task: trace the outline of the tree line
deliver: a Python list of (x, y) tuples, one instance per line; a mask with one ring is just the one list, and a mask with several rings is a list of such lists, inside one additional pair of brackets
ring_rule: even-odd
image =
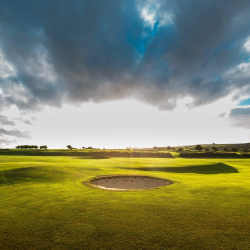
[[(67, 145), (67, 148), (71, 150), (74, 149), (78, 149), (71, 146), (72, 145)], [(93, 147), (86, 147), (88, 148), (82, 147), (82, 149), (93, 149)]]
[[(17, 148), (15, 149), (38, 149), (38, 146), (36, 145), (19, 145), (15, 147)], [(47, 148), (47, 145), (44, 145), (40, 146), (40, 149), (43, 149), (47, 150), (48, 146)]]
[[(208, 152), (211, 150), (207, 147), (208, 148), (204, 148), (200, 145), (198, 145), (194, 148), (199, 151), (205, 150), (204, 151)], [(238, 148), (234, 147), (230, 148), (232, 149), (224, 148), (223, 151), (225, 152), (229, 152), (229, 151), (233, 152), (237, 152), (239, 151)], [(214, 146), (210, 149), (215, 152), (219, 151), (220, 150), (216, 147)], [(244, 149), (241, 151), (248, 152), (249, 152), (249, 149)]]
[[(210, 152), (208, 151), (216, 152), (220, 151), (229, 152), (239, 152), (237, 151), (249, 152), (250, 150), (250, 149), (239, 149), (235, 147), (230, 148), (226, 148), (220, 149), (214, 146), (210, 148), (208, 147), (202, 147), (201, 145), (197, 145), (193, 148), (196, 150), (202, 152), (200, 151)], [(190, 151), (190, 149), (185, 149), (182, 147), (169, 147), (171, 146), (163, 147), (158, 147), (154, 146), (153, 149), (156, 150), (169, 150), (182, 152), (183, 151)], [(191, 150), (193, 150), (192, 148)]]

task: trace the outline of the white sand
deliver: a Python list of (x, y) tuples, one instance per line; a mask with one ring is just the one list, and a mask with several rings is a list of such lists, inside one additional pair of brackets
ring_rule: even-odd
[(101, 189), (116, 190), (137, 189), (146, 189), (150, 188), (161, 187), (172, 184), (170, 181), (162, 179), (154, 178), (143, 176), (129, 176), (123, 175), (125, 176), (107, 176), (92, 180), (91, 184)]

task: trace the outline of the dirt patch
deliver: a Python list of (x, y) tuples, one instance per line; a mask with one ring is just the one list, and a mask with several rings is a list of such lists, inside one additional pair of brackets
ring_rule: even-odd
[(163, 187), (174, 183), (169, 180), (152, 177), (148, 176), (126, 175), (115, 175), (113, 176), (101, 176), (94, 179), (90, 182), (93, 186), (103, 189), (110, 190), (119, 190), (138, 189), (151, 189), (157, 187)]

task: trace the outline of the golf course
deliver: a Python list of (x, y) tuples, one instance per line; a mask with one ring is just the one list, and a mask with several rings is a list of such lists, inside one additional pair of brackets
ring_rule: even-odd
[[(94, 157), (90, 154), (78, 155), (71, 154), (59, 156), (44, 154), (32, 155), (32, 150), (23, 151), (13, 150), (12, 153), (0, 155), (0, 249), (250, 249), (250, 163), (249, 159), (218, 158), (214, 159), (188, 159), (180, 158), (177, 154), (172, 158), (120, 157)], [(170, 180), (173, 184), (162, 187), (148, 189), (117, 191), (104, 190), (91, 186), (90, 181), (95, 177), (109, 175), (139, 175)]]

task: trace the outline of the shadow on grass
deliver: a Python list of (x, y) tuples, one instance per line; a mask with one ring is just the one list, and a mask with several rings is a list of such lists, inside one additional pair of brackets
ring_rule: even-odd
[(87, 151), (85, 152), (65, 150), (0, 150), (0, 155), (10, 155), (31, 156), (61, 156), (82, 157), (82, 159), (107, 159), (111, 157), (142, 158), (174, 158), (170, 153), (166, 153), (146, 152), (132, 152), (134, 153), (126, 152), (114, 151), (108, 152), (110, 151), (95, 152)]
[(137, 168), (122, 168), (125, 169), (129, 169), (143, 171), (158, 171), (163, 172), (182, 173), (188, 173), (207, 174), (211, 174), (230, 173), (239, 173), (237, 169), (229, 165), (222, 163), (216, 163), (218, 164), (210, 165), (199, 165), (195, 166), (175, 167), (161, 167)]
[(0, 172), (0, 185), (5, 184), (15, 184), (27, 182), (57, 182), (65, 178), (66, 174), (66, 173), (59, 171), (55, 170), (51, 170), (49, 171), (41, 167), (29, 167), (25, 168), (20, 168), (8, 170), (5, 170)]
[(81, 157), (72, 155), (72, 157), (74, 157), (78, 159), (84, 159), (82, 160), (87, 159), (85, 160), (90, 159), (109, 159), (110, 157), (102, 155), (97, 155), (89, 156), (85, 156)]
[(105, 159), (110, 157), (101, 152), (84, 152), (66, 151), (68, 150), (63, 151), (59, 151), (41, 150), (16, 150), (10, 151), (12, 150), (8, 151), (0, 151), (0, 155), (6, 155), (25, 156), (61, 156), (78, 157), (82, 157), (82, 159)]

